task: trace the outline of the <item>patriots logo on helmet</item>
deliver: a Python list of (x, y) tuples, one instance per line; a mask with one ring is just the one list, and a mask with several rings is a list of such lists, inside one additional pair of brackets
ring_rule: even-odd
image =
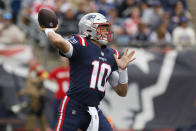
[(85, 18), (88, 20), (93, 21), (95, 19), (96, 15), (90, 15)]

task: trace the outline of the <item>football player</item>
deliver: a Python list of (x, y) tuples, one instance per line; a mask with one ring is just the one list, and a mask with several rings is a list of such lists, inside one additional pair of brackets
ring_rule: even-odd
[(79, 35), (72, 35), (72, 37), (65, 39), (54, 31), (57, 29), (45, 28), (39, 28), (47, 35), (53, 46), (57, 47), (61, 55), (65, 57), (69, 58), (70, 66), (70, 86), (66, 96), (62, 101), (59, 111), (59, 116), (58, 121), (56, 127), (56, 131), (76, 131), (77, 129), (81, 129), (84, 131), (113, 131), (109, 123), (106, 118), (98, 107), (99, 103), (103, 98), (105, 94), (106, 83), (107, 81), (119, 96), (126, 96), (128, 89), (128, 80), (127, 67), (129, 63), (136, 59), (132, 56), (134, 56), (134, 50), (129, 53), (127, 48), (121, 58), (118, 51), (107, 46), (108, 42), (112, 41), (114, 36), (111, 30), (111, 25), (107, 19), (102, 14), (96, 13), (89, 13), (82, 17), (79, 23)]

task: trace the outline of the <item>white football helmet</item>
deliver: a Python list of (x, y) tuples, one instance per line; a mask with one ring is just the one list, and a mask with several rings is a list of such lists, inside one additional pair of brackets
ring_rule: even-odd
[[(114, 39), (114, 34), (111, 30), (111, 28), (110, 30), (111, 25), (107, 19), (106, 18), (106, 17), (99, 13), (89, 13), (85, 15), (84, 15), (79, 22), (79, 32), (82, 36), (87, 37), (94, 40), (99, 42), (99, 43), (103, 45), (107, 45), (107, 43), (113, 41)], [(103, 31), (100, 29), (97, 28), (101, 25), (104, 26), (109, 26), (109, 30), (105, 30)]]

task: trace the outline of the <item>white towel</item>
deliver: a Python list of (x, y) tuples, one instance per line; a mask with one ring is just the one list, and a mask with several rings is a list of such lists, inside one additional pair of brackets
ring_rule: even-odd
[(91, 120), (88, 128), (87, 131), (98, 131), (99, 127), (99, 118), (97, 109), (94, 107), (88, 107), (89, 110), (88, 111), (91, 116)]

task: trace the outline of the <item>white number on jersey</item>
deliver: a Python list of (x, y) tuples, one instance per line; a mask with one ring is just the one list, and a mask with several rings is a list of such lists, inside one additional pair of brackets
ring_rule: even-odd
[[(103, 63), (100, 65), (99, 61), (96, 61), (96, 60), (92, 62), (93, 69), (92, 71), (90, 84), (90, 88), (94, 89), (96, 88), (96, 84), (98, 89), (98, 90), (102, 92), (106, 91), (105, 90), (105, 84), (108, 77), (111, 72), (111, 66), (105, 63)], [(103, 86), (102, 83), (104, 83), (104, 84)], [(105, 75), (105, 79), (104, 77)], [(104, 79), (104, 82), (103, 81)]]

